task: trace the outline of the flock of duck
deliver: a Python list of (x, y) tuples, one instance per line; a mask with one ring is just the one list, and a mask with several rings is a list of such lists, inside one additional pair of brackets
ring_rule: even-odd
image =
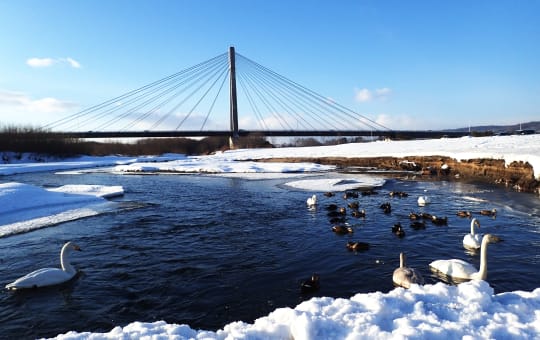
[[(476, 229), (481, 227), (478, 219), (473, 217), (473, 213), (469, 211), (457, 211), (456, 216), (470, 218), (470, 232), (463, 237), (463, 247), (469, 250), (480, 250), (480, 265), (479, 269), (467, 262), (460, 259), (434, 260), (429, 265), (431, 271), (445, 277), (448, 281), (458, 283), (473, 280), (487, 280), (487, 247), (489, 243), (495, 243), (502, 240), (493, 234), (480, 235)], [(413, 284), (424, 285), (424, 279), (419, 271), (406, 265), (406, 256), (402, 251), (399, 255), (400, 265), (393, 271), (393, 284), (408, 289)], [(338, 234), (348, 234), (354, 232), (353, 228), (347, 223), (345, 217), (348, 209), (332, 203), (326, 206), (332, 227), (332, 231)], [(447, 225), (448, 217), (440, 217), (426, 213), (418, 213), (410, 212), (411, 228), (417, 230), (426, 228), (426, 219), (436, 225)], [(320, 284), (320, 278), (318, 274), (314, 274), (311, 278), (302, 282), (301, 287), (302, 292), (312, 292), (318, 289)], [(360, 211), (358, 201), (346, 203), (353, 217), (366, 217), (365, 209)], [(352, 251), (364, 251), (370, 248), (369, 243), (347, 241), (346, 248)], [(391, 229), (394, 234), (399, 237), (404, 237), (406, 232), (399, 221)], [(306, 200), (308, 208), (313, 209), (318, 205), (317, 195), (313, 195)], [(431, 203), (429, 196), (419, 196), (417, 202), (419, 206), (425, 206)], [(481, 215), (495, 217), (497, 213), (496, 209), (482, 210), (476, 213)], [(358, 198), (358, 191), (346, 191), (343, 195), (343, 199)], [(391, 204), (387, 202), (379, 205), (383, 212), (387, 214), (391, 212)], [(407, 197), (408, 193), (391, 191), (389, 195), (393, 197)], [(328, 191), (324, 196), (331, 197), (336, 194)], [(365, 195), (376, 194), (372, 191), (359, 193)]]

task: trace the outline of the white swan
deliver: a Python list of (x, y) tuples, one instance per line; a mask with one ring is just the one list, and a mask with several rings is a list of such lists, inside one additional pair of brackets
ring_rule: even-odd
[(470, 228), (470, 233), (465, 235), (463, 239), (463, 246), (467, 249), (478, 249), (481, 247), (482, 239), (482, 235), (480, 234), (475, 233), (475, 229), (476, 225), (479, 229), (480, 228), (480, 224), (478, 220), (474, 217), (471, 221)]
[(410, 288), (411, 284), (420, 284), (420, 285), (424, 284), (424, 280), (421, 274), (416, 270), (410, 267), (406, 267), (405, 260), (405, 255), (402, 251), (400, 254), (400, 267), (395, 269), (393, 273), (393, 280), (394, 284), (406, 288)]
[(427, 196), (423, 195), (425, 196), (420, 196), (417, 201), (419, 206), (424, 206), (431, 203), (431, 199)]
[(317, 202), (317, 197), (314, 193), (310, 198), (308, 198), (306, 202), (308, 206), (308, 207), (312, 207), (316, 206)]
[(481, 246), (480, 268), (478, 271), (474, 266), (469, 263), (459, 259), (437, 260), (430, 263), (430, 270), (441, 273), (452, 279), (465, 280), (485, 280), (487, 277), (487, 247), (488, 243), (494, 243), (500, 241), (499, 237), (489, 234), (483, 235)]
[(79, 246), (72, 242), (67, 242), (62, 248), (60, 253), (61, 265), (62, 268), (45, 268), (34, 271), (24, 276), (5, 286), (8, 289), (12, 290), (42, 287), (56, 285), (68, 281), (74, 277), (76, 273), (76, 269), (70, 264), (68, 257), (72, 250), (82, 251)]

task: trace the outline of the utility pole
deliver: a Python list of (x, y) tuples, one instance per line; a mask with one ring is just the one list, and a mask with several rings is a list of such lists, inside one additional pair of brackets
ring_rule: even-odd
[(235, 51), (234, 47), (230, 46), (229, 49), (229, 62), (230, 84), (230, 126), (231, 134), (229, 142), (231, 148), (235, 147), (234, 146), (234, 142), (238, 139), (239, 135), (238, 128), (238, 122), (237, 99), (236, 80), (235, 57)]

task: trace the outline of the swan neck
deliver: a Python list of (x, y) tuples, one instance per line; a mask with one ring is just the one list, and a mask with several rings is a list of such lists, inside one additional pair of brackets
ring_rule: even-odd
[(405, 266), (405, 257), (404, 253), (400, 253), (400, 268), (404, 268)]
[(62, 270), (66, 272), (71, 273), (75, 272), (75, 271), (74, 267), (70, 264), (69, 257), (69, 253), (70, 253), (69, 249), (69, 245), (64, 245), (64, 246), (61, 251), (60, 257)]
[(470, 227), (470, 231), (471, 235), (475, 235), (475, 229), (476, 219), (473, 219), (471, 222)]
[(482, 241), (481, 248), (480, 262), (480, 266), (478, 274), (478, 278), (484, 280), (487, 278), (487, 249), (489, 241), (485, 236)]

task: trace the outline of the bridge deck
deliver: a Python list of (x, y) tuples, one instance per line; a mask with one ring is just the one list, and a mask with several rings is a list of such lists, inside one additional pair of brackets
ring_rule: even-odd
[[(468, 132), (445, 131), (390, 130), (384, 131), (348, 130), (344, 131), (324, 130), (302, 130), (296, 131), (264, 130), (254, 130), (250, 131), (244, 130), (240, 130), (237, 134), (241, 137), (253, 136), (276, 137), (307, 137), (324, 136), (345, 137), (378, 136), (392, 138), (430, 138), (453, 137), (460, 137), (468, 135)], [(148, 138), (171, 137), (199, 137), (222, 136), (227, 137), (231, 136), (231, 131), (224, 130), (196, 131), (176, 131), (111, 131), (63, 132), (58, 133), (67, 137), (80, 138)]]

